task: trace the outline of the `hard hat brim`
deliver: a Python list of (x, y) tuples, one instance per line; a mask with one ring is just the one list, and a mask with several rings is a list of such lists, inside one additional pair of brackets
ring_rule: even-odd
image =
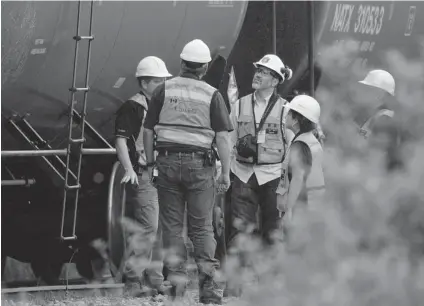
[(358, 81), (358, 83), (368, 86), (370, 86), (376, 88), (377, 88), (386, 92), (393, 96), (394, 96), (394, 91), (388, 91), (382, 88), (378, 87), (377, 87), (373, 84), (368, 83), (366, 80), (360, 80), (362, 81)]
[(212, 61), (212, 58), (210, 57), (207, 59), (205, 59), (201, 60), (197, 58), (193, 58), (185, 55), (184, 54), (180, 54), (180, 59), (182, 59), (182, 60), (195, 63), (204, 64), (208, 63)]
[(166, 74), (141, 74), (137, 73), (136, 72), (135, 77), (154, 77), (161, 78), (172, 77), (172, 75), (168, 73)]
[(292, 107), (292, 104), (291, 106), (289, 102), (282, 107), (289, 109), (287, 110), (291, 110), (295, 111), (306, 118), (313, 123), (317, 124), (319, 123), (319, 119), (312, 118), (309, 116), (303, 114), (303, 110), (302, 109), (298, 109), (296, 106)]

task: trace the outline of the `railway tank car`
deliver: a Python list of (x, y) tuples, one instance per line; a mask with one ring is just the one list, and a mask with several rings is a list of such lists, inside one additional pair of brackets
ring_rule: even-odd
[[(17, 281), (21, 278), (14, 268), (4, 266), (6, 256), (25, 262), (30, 262), (35, 275), (48, 283), (54, 283), (61, 270), (63, 263), (69, 261), (74, 254), (77, 261), (85, 245), (97, 237), (107, 238), (107, 204), (109, 179), (115, 159), (114, 154), (83, 156), (76, 224), (76, 240), (62, 241), (61, 237), (63, 193), (66, 157), (58, 156), (5, 157), (4, 153), (16, 150), (46, 150), (66, 148), (68, 142), (70, 93), (69, 88), (73, 87), (74, 54), (76, 41), (73, 37), (79, 35), (75, 87), (84, 88), (88, 66), (89, 70), (84, 148), (106, 149), (113, 154), (114, 115), (119, 106), (139, 89), (134, 76), (135, 69), (140, 59), (149, 55), (159, 56), (166, 62), (170, 72), (176, 76), (179, 71), (179, 54), (184, 44), (195, 38), (200, 38), (208, 44), (213, 54), (228, 57), (243, 22), (247, 2), (217, 1), (188, 2), (180, 1), (127, 1), (66, 1), (42, 2), (36, 1), (12, 2), (4, 1), (2, 5), (2, 226), (2, 273), (6, 267), (5, 281)], [(73, 101), (75, 112), (72, 137), (81, 132), (81, 125), (78, 119), (83, 110), (84, 92), (75, 92)], [(64, 221), (64, 237), (72, 237), (74, 202), (70, 191)], [(89, 39), (91, 19), (93, 39), (91, 43), (90, 61), (87, 66)], [(76, 169), (78, 150), (76, 154), (71, 154), (71, 166)], [(78, 35), (76, 29), (78, 18), (80, 22)]]
[[(86, 129), (86, 147), (108, 149), (113, 143), (114, 112), (138, 87), (133, 77), (133, 70), (140, 58), (151, 54), (164, 58), (172, 75), (178, 74), (179, 53), (184, 43), (196, 37), (204, 40), (215, 53), (219, 52), (227, 61), (226, 72), (234, 66), (240, 96), (250, 92), (253, 68), (251, 64), (264, 54), (273, 52), (273, 39), (272, 2), (211, 1), (207, 2), (124, 2), (94, 1), (93, 32), (95, 36), (92, 46), (87, 115), (86, 119), (91, 128)], [(72, 77), (75, 28), (77, 17), (77, 2), (2, 2), (2, 150), (63, 149), (68, 141), (69, 87), (72, 87)], [(72, 251), (99, 236), (109, 238), (113, 263), (118, 267), (122, 256), (122, 229), (110, 216), (119, 215), (122, 208), (119, 182), (120, 168), (112, 166), (117, 157), (111, 155), (89, 155), (83, 157), (82, 186), (78, 207), (77, 230), (78, 242), (59, 242), (63, 191), (63, 182), (50, 165), (64, 172), (58, 157), (24, 157), (2, 158), (2, 204), (3, 255), (12, 256), (21, 261), (30, 262), (36, 275), (48, 278), (56, 274), (73, 253), (68, 251), (69, 244)], [(380, 67), (388, 69), (388, 63), (383, 61), (382, 53), (389, 48), (398, 50), (407, 57), (418, 57), (420, 50), (419, 38), (423, 35), (423, 3), (398, 1), (378, 2), (330, 2), (313, 1), (314, 57), (314, 83), (309, 80), (310, 71), (308, 62), (309, 32), (307, 2), (276, 2), (276, 51), (295, 72), (292, 80), (278, 89), (284, 97), (290, 97), (295, 90), (309, 92), (314, 88), (319, 96), (321, 90), (334, 86), (334, 77), (318, 65), (325, 47), (353, 39), (358, 49), (353, 62), (365, 69), (369, 67)], [(81, 42), (77, 79), (82, 87), (85, 73), (86, 42)], [(83, 2), (80, 35), (88, 35), (89, 3)], [(228, 75), (224, 74), (220, 88), (223, 93), (227, 91)], [(81, 110), (82, 94), (78, 93), (75, 104), (77, 111)], [(68, 227), (72, 224), (72, 210), (65, 222)], [(31, 135), (31, 139), (25, 139), (22, 134)], [(49, 240), (41, 239), (42, 235), (49, 236)], [(13, 279), (13, 266), (9, 275)], [(48, 257), (45, 250), (51, 250)]]

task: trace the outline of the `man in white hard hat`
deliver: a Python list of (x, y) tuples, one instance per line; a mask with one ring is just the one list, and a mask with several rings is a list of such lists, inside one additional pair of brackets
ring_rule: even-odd
[[(286, 132), (284, 126), (284, 105), (288, 102), (277, 94), (276, 87), (292, 77), (292, 70), (284, 64), (278, 56), (273, 54), (267, 54), (259, 61), (254, 63), (255, 71), (252, 83), (253, 93), (239, 99), (233, 104), (231, 115), (233, 124), (236, 128), (232, 134), (233, 156), (231, 166), (231, 170), (235, 176), (232, 187), (231, 204), (231, 217), (233, 225), (230, 230), (229, 247), (234, 246), (240, 233), (253, 225), (257, 228), (256, 215), (260, 208), (261, 222), (260, 234), (266, 245), (271, 244), (274, 231), (278, 228), (279, 214), (277, 208), (275, 191), (278, 185), (281, 175), (281, 164), (285, 154), (287, 145)], [(238, 295), (241, 288), (229, 288), (229, 294)], [(235, 220), (241, 221), (241, 226), (235, 226)]]
[[(163, 283), (162, 266), (162, 258), (157, 258), (160, 253), (160, 233), (158, 221), (159, 213), (157, 190), (152, 186), (147, 170), (147, 165), (143, 141), (142, 125), (149, 107), (152, 94), (156, 87), (164, 82), (166, 78), (171, 77), (164, 62), (160, 58), (153, 56), (149, 56), (142, 59), (138, 64), (135, 75), (141, 90), (124, 103), (117, 112), (115, 125), (116, 147), (118, 158), (125, 170), (122, 182), (126, 184), (126, 217), (135, 225), (136, 229), (128, 230), (133, 232), (127, 243), (128, 256), (125, 268), (126, 288), (130, 295), (136, 296), (149, 295), (164, 292), (166, 288)], [(152, 259), (156, 261), (151, 268), (145, 269), (145, 263)]]
[(396, 168), (399, 164), (400, 160), (396, 155), (398, 146), (400, 141), (400, 132), (398, 127), (394, 118), (395, 114), (399, 107), (395, 95), (395, 81), (392, 75), (388, 71), (377, 69), (369, 72), (363, 80), (359, 81), (361, 85), (359, 92), (359, 97), (357, 103), (361, 105), (358, 109), (363, 110), (357, 113), (355, 120), (360, 126), (359, 130), (361, 135), (368, 139), (371, 146), (385, 150), (387, 154), (388, 169)]
[[(165, 249), (175, 251), (177, 256), (164, 261), (169, 270), (168, 279), (173, 285), (172, 295), (175, 297), (184, 295), (188, 279), (186, 265), (187, 256), (183, 236), (184, 215), (187, 210), (188, 235), (194, 247), (194, 258), (197, 264), (199, 273), (199, 297), (200, 303), (222, 304), (222, 291), (218, 288), (214, 278), (219, 262), (214, 258), (216, 246), (212, 224), (215, 189), (215, 160), (211, 145), (215, 140), (222, 166), (221, 174), (218, 180), (218, 189), (224, 193), (230, 185), (229, 174), (230, 154), (229, 132), (232, 128), (227, 108), (222, 96), (216, 89), (200, 79), (206, 74), (211, 57), (209, 48), (203, 41), (196, 39), (185, 45), (180, 55), (181, 61), (181, 75), (166, 82), (156, 90), (152, 98), (152, 106), (149, 110), (144, 125), (144, 141), (148, 165), (157, 167), (158, 176), (151, 172), (159, 193), (160, 217), (163, 228), (163, 244)], [(155, 166), (153, 152), (153, 136), (156, 132), (156, 150), (158, 154)]]

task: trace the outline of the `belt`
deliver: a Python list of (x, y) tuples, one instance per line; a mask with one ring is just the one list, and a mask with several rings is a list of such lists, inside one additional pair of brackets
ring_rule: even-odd
[(137, 174), (141, 175), (144, 172), (142, 171), (147, 171), (148, 169), (149, 168), (145, 165), (141, 165), (139, 164), (134, 168), (136, 169), (134, 169)]
[(173, 155), (178, 155), (179, 157), (184, 156), (188, 156), (193, 157), (197, 156), (200, 157), (204, 157), (206, 153), (206, 152), (199, 151), (187, 152), (176, 151), (163, 149), (159, 149), (161, 150), (158, 150), (158, 155), (166, 155), (164, 156)]

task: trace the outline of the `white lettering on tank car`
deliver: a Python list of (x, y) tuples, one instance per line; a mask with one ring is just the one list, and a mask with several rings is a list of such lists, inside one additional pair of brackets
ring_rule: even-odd
[(113, 88), (117, 88), (117, 89), (121, 87), (125, 81), (127, 79), (124, 77), (120, 77), (115, 83), (113, 87)]
[(415, 21), (416, 10), (416, 6), (410, 6), (409, 10), (408, 19), (405, 32), (404, 35), (406, 36), (410, 36), (412, 33)]
[(223, 0), (211, 0), (213, 1), (208, 1), (208, 7), (221, 8), (230, 7), (234, 7), (233, 1)]
[(31, 50), (30, 53), (31, 55), (44, 54), (46, 53), (46, 48), (35, 48)]
[(353, 26), (354, 33), (373, 35), (378, 35), (382, 29), (384, 18), (385, 9), (384, 6), (366, 5), (359, 5), (359, 7), (351, 4), (337, 4), (335, 8), (333, 19), (330, 29), (331, 32), (339, 32), (348, 33)]
[(357, 14), (357, 18), (354, 27), (354, 32), (356, 33), (374, 35), (378, 35), (382, 29), (384, 18), (385, 8), (382, 6), (360, 5)]
[(34, 44), (37, 45), (42, 45), (44, 43), (44, 39), (36, 39)]
[(335, 32), (349, 32), (352, 14), (354, 10), (355, 6), (354, 5), (344, 4), (337, 4), (336, 7), (332, 24), (330, 28), (330, 31)]

